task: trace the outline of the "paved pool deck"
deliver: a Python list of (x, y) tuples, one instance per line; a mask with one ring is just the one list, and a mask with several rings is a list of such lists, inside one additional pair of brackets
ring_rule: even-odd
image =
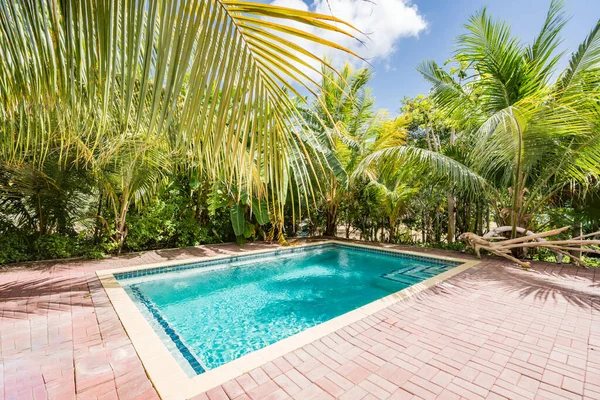
[[(500, 259), (484, 258), (481, 263), (437, 286), (433, 287), (195, 397), (199, 399), (413, 399), (600, 399), (600, 270), (535, 262), (531, 271), (524, 271)], [(74, 261), (10, 266), (0, 271), (0, 399), (157, 399), (157, 394), (95, 273), (99, 270), (242, 252), (278, 246), (252, 243), (240, 249), (235, 243), (132, 254), (95, 261)], [(392, 246), (397, 248), (450, 257), (471, 258), (460, 253)]]

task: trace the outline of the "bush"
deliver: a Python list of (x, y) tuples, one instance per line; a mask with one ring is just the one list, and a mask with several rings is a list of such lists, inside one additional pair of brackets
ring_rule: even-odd
[(190, 217), (187, 217), (178, 222), (176, 228), (176, 236), (175, 245), (178, 247), (194, 246), (214, 242), (220, 240), (217, 238), (215, 239), (209, 230), (209, 228), (201, 226), (196, 220)]
[[(220, 242), (221, 238), (214, 235), (210, 226), (202, 226), (195, 218), (190, 209), (181, 206), (174, 201), (165, 201), (161, 199), (156, 199), (128, 217), (128, 233), (125, 244), (127, 249), (131, 251), (137, 251), (160, 248), (192, 246), (209, 243)], [(227, 223), (231, 226), (228, 218)]]
[(51, 259), (68, 258), (76, 255), (77, 245), (77, 240), (75, 238), (54, 233), (53, 234), (43, 235), (36, 239), (33, 244), (33, 250), (35, 255), (35, 259), (40, 260)]
[(59, 259), (61, 258), (78, 257), (98, 259), (103, 257), (112, 250), (110, 244), (106, 242), (94, 243), (93, 239), (87, 236), (87, 232), (84, 231), (77, 236), (71, 236), (55, 233), (40, 236), (36, 234), (27, 234), (18, 230), (11, 230), (13, 231), (0, 233), (0, 264), (16, 263), (25, 261)]
[(90, 259), (102, 259), (107, 252), (103, 246), (98, 245), (96, 246), (86, 246), (81, 248), (79, 254), (77, 254), (83, 258)]
[(175, 214), (176, 208), (174, 204), (170, 204), (158, 199), (154, 199), (151, 203), (139, 210), (139, 213), (131, 213), (128, 218), (128, 233), (126, 239), (126, 245), (127, 249), (134, 251), (164, 247), (169, 247), (176, 232)]
[(26, 237), (15, 232), (0, 235), (0, 264), (11, 263), (32, 260), (32, 255), (30, 249), (29, 242)]

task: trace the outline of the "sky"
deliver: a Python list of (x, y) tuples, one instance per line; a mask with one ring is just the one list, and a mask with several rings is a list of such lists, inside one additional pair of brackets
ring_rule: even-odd
[[(484, 7), (497, 19), (505, 20), (511, 27), (513, 33), (526, 43), (530, 42), (540, 30), (551, 0), (351, 0), (272, 0), (273, 4), (331, 14), (349, 22), (369, 36), (364, 46), (352, 39), (333, 34), (324, 37), (347, 47), (369, 61), (373, 68), (374, 76), (370, 83), (377, 107), (385, 108), (393, 115), (397, 115), (402, 97), (428, 93), (429, 85), (416, 70), (417, 65), (424, 60), (431, 59), (441, 63), (452, 57), (456, 37), (464, 32), (463, 25), (467, 22), (470, 15)], [(584, 39), (600, 17), (600, 0), (565, 0), (565, 11), (571, 19), (562, 32), (563, 43), (561, 47), (566, 53), (559, 67), (564, 68), (568, 62), (568, 57)], [(329, 54), (335, 66), (339, 67), (349, 58), (347, 54)], [(309, 50), (317, 54), (326, 50), (313, 45), (308, 45)], [(350, 59), (357, 68), (361, 63), (356, 59)]]

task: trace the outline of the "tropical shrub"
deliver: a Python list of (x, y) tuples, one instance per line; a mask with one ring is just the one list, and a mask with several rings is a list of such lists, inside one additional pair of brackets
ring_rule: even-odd
[(25, 236), (17, 234), (17, 232), (11, 232), (10, 234), (4, 233), (0, 235), (0, 264), (3, 264), (30, 260), (32, 255), (28, 240)]
[(41, 236), (33, 242), (33, 249), (36, 259), (49, 259), (66, 258), (74, 256), (76, 247), (76, 238), (55, 233)]
[(125, 243), (126, 250), (137, 251), (162, 248), (191, 246), (222, 241), (222, 237), (214, 235), (209, 226), (202, 226), (190, 212), (182, 211), (174, 199), (161, 199), (153, 200), (138, 211), (132, 213), (128, 219), (128, 231)]

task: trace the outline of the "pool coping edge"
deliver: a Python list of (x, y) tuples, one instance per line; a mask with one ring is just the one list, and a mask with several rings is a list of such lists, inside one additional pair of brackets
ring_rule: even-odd
[[(462, 263), (449, 270), (370, 303), (248, 354), (202, 374), (190, 377), (178, 362), (115, 277), (114, 273), (119, 273), (206, 261), (236, 257), (241, 254), (235, 254), (189, 258), (184, 260), (174, 260), (124, 268), (116, 268), (95, 271), (110, 301), (145, 369), (148, 376), (162, 399), (169, 400), (190, 398), (211, 389), (334, 332), (443, 282), (477, 265), (480, 261), (433, 255), (381, 246), (377, 246), (334, 240), (324, 240), (319, 242), (299, 244), (302, 248), (329, 244), (337, 244), (389, 251), (408, 255), (432, 258)], [(273, 252), (282, 248), (274, 247), (267, 249), (258, 249), (245, 252), (240, 255), (247, 255)]]

